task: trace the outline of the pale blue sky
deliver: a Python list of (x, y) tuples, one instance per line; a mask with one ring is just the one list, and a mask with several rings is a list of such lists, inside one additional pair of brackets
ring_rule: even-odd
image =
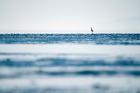
[(123, 33), (128, 32), (133, 33), (135, 32), (140, 33), (140, 0), (0, 0), (0, 32), (3, 33), (14, 33), (12, 32), (21, 33), (28, 33), (32, 32), (39, 33), (43, 32), (48, 33), (89, 33), (90, 28), (88, 27), (93, 26), (94, 26), (95, 32), (100, 33), (108, 33), (119, 32)]

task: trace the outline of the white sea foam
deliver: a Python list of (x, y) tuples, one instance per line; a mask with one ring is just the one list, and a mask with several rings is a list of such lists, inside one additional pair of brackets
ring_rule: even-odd
[[(36, 77), (20, 78), (8, 79), (4, 79), (0, 80), (0, 89), (5, 90), (13, 90), (17, 88), (20, 89), (28, 89), (32, 88), (37, 89), (43, 89), (47, 88), (58, 89), (71, 89), (71, 91), (75, 89), (79, 89), (81, 90), (86, 89), (88, 93), (91, 93), (94, 91), (96, 90), (105, 91), (110, 93), (112, 93), (108, 91), (111, 91), (115, 93), (119, 93), (119, 91), (124, 91), (124, 93), (130, 92), (133, 93), (137, 93), (139, 90), (139, 86), (140, 78), (126, 77), (117, 76), (119, 77), (113, 77), (109, 76), (111, 77)], [(97, 91), (94, 93), (98, 93)], [(76, 92), (76, 93), (80, 93), (79, 92)], [(90, 92), (88, 91), (92, 91), (92, 92)], [(81, 93), (83, 93), (84, 92), (80, 92)]]
[(82, 44), (9, 44), (11, 45), (7, 44), (1, 44), (0, 47), (0, 52), (3, 53), (52, 53), (57, 54), (61, 53), (62, 55), (62, 53), (67, 54), (67, 53), (72, 54), (125, 54), (129, 55), (136, 54), (140, 54), (140, 51), (137, 50), (140, 50), (140, 46), (134, 45), (136, 46), (131, 45), (127, 46), (121, 45), (98, 45)]

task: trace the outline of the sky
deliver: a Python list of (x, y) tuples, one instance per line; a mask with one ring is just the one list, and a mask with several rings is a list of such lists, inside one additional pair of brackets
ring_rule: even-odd
[(93, 27), (95, 33), (140, 33), (140, 0), (0, 0), (0, 33), (90, 33), (90, 27)]

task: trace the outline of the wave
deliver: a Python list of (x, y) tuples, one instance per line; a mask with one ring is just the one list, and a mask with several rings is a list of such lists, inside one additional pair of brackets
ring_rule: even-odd
[(115, 75), (125, 75), (136, 76), (140, 76), (140, 68), (139, 70), (140, 64), (140, 60), (139, 55), (129, 56), (119, 56), (99, 55), (72, 55), (59, 55), (52, 55), (54, 54), (50, 55), (30, 54), (8, 54), (4, 54), (0, 56), (0, 70), (1, 70), (0, 74), (0, 78), (5, 78), (10, 77), (10, 78), (14, 77), (31, 76), (37, 75), (38, 76), (50, 76), (77, 75), (86, 75), (84, 76), (91, 75), (97, 76), (102, 75), (110, 75), (108, 76)]
[(1, 80), (3, 78), (15, 78), (24, 77), (41, 76), (115, 76), (119, 75), (130, 76), (140, 76), (140, 71), (139, 67), (132, 67), (134, 66), (128, 67), (122, 67), (116, 66), (118, 67), (113, 67), (105, 66), (107, 67), (101, 66), (91, 67), (85, 66), (87, 67), (21, 67), (23, 68), (19, 67), (2, 67), (0, 68), (1, 72), (0, 71), (0, 76)]
[[(88, 56), (82, 55), (51, 55), (53, 56), (45, 55), (36, 55), (29, 54), (25, 55), (12, 55), (12, 57), (9, 56), (11, 55), (3, 55), (3, 59), (1, 54), (0, 62), (0, 66), (18, 67), (37, 66), (68, 66), (140, 66), (140, 60), (139, 55), (132, 56), (117, 56), (101, 55), (86, 55)], [(18, 57), (19, 56), (21, 57)]]

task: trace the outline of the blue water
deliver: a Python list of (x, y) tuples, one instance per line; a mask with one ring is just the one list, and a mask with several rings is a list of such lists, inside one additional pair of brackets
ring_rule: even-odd
[[(140, 80), (140, 53), (138, 49), (137, 51), (139, 52), (127, 54), (127, 51), (122, 51), (123, 54), (117, 54), (117, 51), (113, 52), (110, 48), (113, 46), (124, 47), (128, 48), (129, 46), (134, 47), (134, 51), (136, 45), (139, 50), (140, 42), (140, 34), (0, 34), (0, 88), (0, 93), (140, 93), (140, 84), (139, 86)], [(77, 47), (83, 47), (82, 44), (87, 45), (92, 45), (97, 47), (106, 45), (108, 50), (112, 51), (114, 54), (105, 53), (98, 48), (99, 53), (93, 52), (97, 50), (90, 49), (87, 51), (94, 51), (89, 54), (82, 52), (86, 50), (82, 50), (75, 54), (75, 44), (80, 45)], [(74, 46), (70, 53), (60, 53), (55, 50), (50, 54), (49, 49), (44, 50), (43, 49), (44, 53), (39, 53), (42, 49), (42, 44), (47, 46), (48, 45), (52, 45), (54, 48), (54, 44), (61, 45), (60, 50), (64, 51), (63, 47), (66, 48), (64, 44), (69, 44), (72, 46)], [(29, 54), (25, 48), (18, 49), (20, 46), (32, 45), (36, 46), (36, 44), (40, 44), (39, 51), (34, 53), (35, 50), (30, 49), (34, 52)], [(3, 50), (6, 47), (11, 48), (9, 47), (16, 44), (17, 50), (9, 49), (11, 51)], [(64, 49), (69, 51), (69, 49)], [(5, 45), (4, 47), (1, 45)], [(18, 50), (20, 50), (18, 54)], [(74, 82), (71, 81), (74, 80)]]
[(112, 45), (120, 45), (118, 44), (127, 45), (140, 45), (140, 34), (0, 34), (0, 43), (3, 44), (39, 44), (44, 43), (42, 44), (46, 43), (44, 44), (50, 43), (48, 44), (53, 43), (83, 43), (94, 44), (98, 44), (103, 45), (101, 44)]

